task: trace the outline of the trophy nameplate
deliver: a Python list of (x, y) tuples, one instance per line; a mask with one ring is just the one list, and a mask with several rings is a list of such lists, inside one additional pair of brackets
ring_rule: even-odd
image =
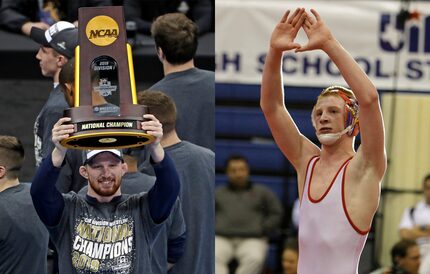
[(155, 137), (144, 132), (141, 128), (142, 117), (147, 112), (145, 106), (137, 104), (136, 92), (131, 47), (127, 42), (123, 7), (117, 6), (109, 7), (91, 7), (79, 8), (79, 45), (75, 50), (75, 80), (74, 107), (65, 110), (64, 117), (70, 117), (75, 130), (69, 137), (61, 141), (62, 145), (69, 148), (82, 149), (125, 148), (141, 146), (154, 141)]

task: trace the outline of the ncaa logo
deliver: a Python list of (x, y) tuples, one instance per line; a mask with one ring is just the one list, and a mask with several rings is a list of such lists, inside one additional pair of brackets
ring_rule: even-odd
[(382, 14), (380, 19), (379, 34), (379, 43), (382, 50), (390, 52), (397, 52), (401, 50), (406, 50), (411, 53), (430, 53), (430, 17), (416, 11), (408, 14), (408, 18), (406, 18), (405, 26), (402, 26), (401, 22), (398, 22), (396, 14)]
[(118, 37), (119, 33), (119, 27), (116, 21), (109, 16), (101, 15), (102, 16), (97, 16), (91, 19), (88, 23), (86, 27), (86, 35), (90, 42), (98, 46), (107, 46), (115, 42)]

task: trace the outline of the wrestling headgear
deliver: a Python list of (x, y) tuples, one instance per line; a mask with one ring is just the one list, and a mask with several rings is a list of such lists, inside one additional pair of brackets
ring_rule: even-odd
[[(344, 134), (346, 133), (350, 136), (356, 136), (359, 131), (359, 107), (358, 102), (355, 97), (353, 93), (350, 89), (340, 86), (330, 86), (322, 91), (318, 98), (324, 97), (331, 94), (336, 94), (342, 98), (345, 102), (345, 119), (344, 117), (345, 129), (338, 133), (322, 134), (317, 136), (321, 143), (332, 144)], [(315, 126), (313, 117), (312, 122)]]

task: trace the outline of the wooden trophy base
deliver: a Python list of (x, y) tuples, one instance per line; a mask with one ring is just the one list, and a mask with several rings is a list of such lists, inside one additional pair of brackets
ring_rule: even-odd
[(65, 111), (64, 116), (72, 118), (70, 123), (75, 125), (75, 132), (59, 143), (65, 147), (73, 149), (97, 149), (120, 148), (128, 148), (142, 146), (153, 142), (155, 137), (144, 132), (141, 128), (140, 122), (144, 120), (142, 115), (146, 113), (145, 106), (131, 104), (129, 105), (121, 105), (121, 115), (114, 117), (98, 117), (95, 119), (92, 106), (84, 106), (71, 108)]

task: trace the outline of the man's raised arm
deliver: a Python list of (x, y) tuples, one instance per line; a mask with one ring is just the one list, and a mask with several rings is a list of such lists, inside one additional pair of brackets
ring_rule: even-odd
[(377, 176), (381, 178), (385, 172), (386, 162), (384, 139), (384, 128), (382, 114), (380, 107), (378, 94), (376, 88), (369, 78), (353, 58), (342, 46), (335, 38), (327, 26), (322, 20), (320, 16), (315, 10), (311, 9), (313, 16), (308, 15), (303, 26), (310, 42), (297, 50), (299, 52), (317, 49), (323, 50), (337, 66), (344, 79), (348, 85), (353, 91), (359, 103), (360, 109), (360, 117), (361, 145), (357, 155), (364, 168), (369, 167), (375, 171)]
[(293, 41), (307, 16), (303, 8), (297, 8), (291, 16), (289, 9), (284, 15), (276, 26), (271, 36), (269, 51), (266, 57), (262, 79), (260, 104), (273, 136), (279, 148), (297, 170), (299, 167), (304, 154), (316, 154), (319, 149), (300, 133), (291, 116), (286, 109), (284, 102), (283, 83), (281, 67), (283, 52), (288, 50), (297, 49), (301, 46)]
[(179, 177), (173, 162), (164, 151), (160, 143), (163, 135), (162, 126), (160, 122), (152, 114), (145, 114), (144, 117), (149, 120), (142, 122), (142, 129), (157, 138), (156, 140), (148, 146), (156, 177), (156, 181), (154, 185), (151, 189), (148, 194), (149, 208), (151, 217), (155, 223), (161, 223), (168, 217), (179, 193), (180, 187)]
[(54, 226), (58, 224), (61, 218), (64, 208), (64, 200), (61, 194), (57, 189), (55, 185), (60, 172), (60, 168), (64, 159), (67, 149), (62, 146), (59, 143), (62, 139), (67, 138), (73, 131), (73, 125), (63, 125), (63, 123), (70, 120), (70, 118), (61, 118), (54, 126), (52, 130), (52, 140), (55, 145), (53, 152), (43, 160), (33, 179), (31, 187), (31, 195), (35, 209), (43, 223), (48, 226)]

